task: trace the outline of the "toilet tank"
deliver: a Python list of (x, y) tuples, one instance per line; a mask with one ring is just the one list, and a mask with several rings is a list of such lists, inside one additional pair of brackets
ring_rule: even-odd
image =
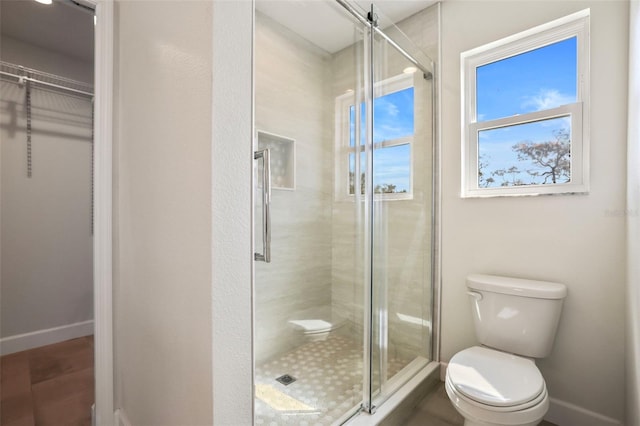
[(544, 358), (551, 352), (562, 308), (563, 300), (567, 293), (566, 285), (558, 283), (489, 275), (472, 274), (467, 277), (467, 286), (471, 301), (476, 334), (480, 342), (484, 345), (507, 352), (533, 358)]

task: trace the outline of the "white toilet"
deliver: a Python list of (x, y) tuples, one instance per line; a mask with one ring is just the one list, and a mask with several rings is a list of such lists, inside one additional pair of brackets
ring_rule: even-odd
[(532, 426), (539, 424), (548, 410), (548, 395), (544, 380), (532, 358), (544, 358), (551, 352), (567, 288), (564, 284), (487, 275), (474, 274), (467, 277), (468, 293), (471, 297), (476, 334), (482, 346), (476, 346), (462, 350), (452, 357), (447, 367), (445, 389), (455, 408), (465, 419), (464, 426), (495, 426), (499, 425)]

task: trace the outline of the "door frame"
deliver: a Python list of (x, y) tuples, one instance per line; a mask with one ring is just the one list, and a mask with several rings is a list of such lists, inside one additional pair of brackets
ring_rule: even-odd
[(94, 301), (94, 358), (95, 398), (94, 425), (100, 426), (115, 425), (114, 402), (113, 331), (113, 202), (112, 182), (113, 174), (112, 146), (113, 122), (113, 50), (114, 0), (83, 0), (79, 2), (95, 9), (94, 58), (94, 199), (93, 277)]

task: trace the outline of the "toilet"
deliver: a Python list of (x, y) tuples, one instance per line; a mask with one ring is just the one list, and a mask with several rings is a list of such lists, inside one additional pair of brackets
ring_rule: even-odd
[(488, 275), (473, 274), (467, 277), (467, 292), (471, 299), (476, 335), (481, 345), (468, 348), (456, 353), (451, 359), (447, 367), (445, 382), (445, 389), (454, 407), (465, 419), (464, 426), (534, 426), (541, 422), (549, 407), (549, 399), (544, 379), (533, 359), (545, 357), (551, 352), (567, 288), (564, 284)]
[(322, 319), (305, 319), (301, 320), (290, 320), (289, 322), (298, 332), (302, 332), (306, 341), (318, 341), (325, 340), (331, 332), (336, 330), (342, 326), (342, 323), (332, 323)]

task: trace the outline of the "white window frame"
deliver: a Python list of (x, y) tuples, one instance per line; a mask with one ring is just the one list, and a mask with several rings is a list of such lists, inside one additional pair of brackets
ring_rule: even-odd
[[(462, 121), (462, 156), (461, 197), (485, 197), (575, 193), (587, 193), (589, 189), (589, 38), (590, 9), (586, 9), (573, 14), (491, 43), (462, 53), (461, 58), (461, 76), (462, 94), (461, 99)], [(545, 110), (478, 122), (476, 103), (476, 72), (479, 67), (556, 43), (574, 37), (577, 41), (577, 75), (576, 102)], [(508, 127), (528, 123), (541, 121), (564, 116), (571, 116), (571, 181), (567, 183), (528, 185), (484, 188), (479, 186), (478, 136), (480, 131)]]
[[(357, 96), (354, 92), (350, 91), (337, 97), (335, 103), (335, 169), (334, 190), (336, 201), (355, 201), (359, 181), (354, 175), (354, 194), (349, 194), (349, 155), (365, 152), (364, 145), (359, 144), (359, 127), (356, 125), (356, 138), (354, 146), (350, 146), (350, 107), (360, 105), (364, 100), (357, 101)], [(414, 133), (409, 136), (373, 143), (373, 150), (384, 148), (405, 145), (410, 145), (410, 175), (409, 188), (406, 193), (374, 193), (376, 199), (393, 200), (408, 200), (413, 199), (414, 185), (414, 147), (413, 142), (415, 138), (415, 114), (414, 117)], [(375, 83), (374, 88), (376, 98), (381, 97), (413, 87), (415, 96), (414, 74), (401, 74)], [(415, 97), (414, 99), (414, 112), (415, 110)]]

